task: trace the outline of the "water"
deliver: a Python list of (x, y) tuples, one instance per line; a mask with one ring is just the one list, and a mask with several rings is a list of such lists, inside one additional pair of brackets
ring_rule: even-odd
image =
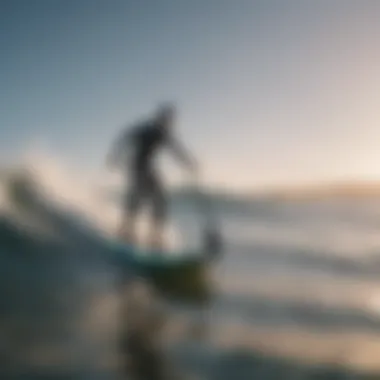
[[(182, 335), (173, 355), (183, 370), (197, 372), (207, 378), (286, 378), (310, 378), (321, 375), (337, 378), (362, 378), (361, 372), (379, 370), (378, 355), (380, 348), (380, 293), (379, 289), (380, 259), (380, 200), (334, 200), (280, 202), (257, 200), (235, 207), (226, 204), (218, 209), (227, 245), (225, 256), (212, 272), (218, 294), (207, 312), (211, 327), (202, 343), (194, 343)], [(14, 184), (20, 175), (13, 169), (1, 180), (0, 261), (1, 302), (0, 337), (0, 370), (4, 378), (53, 378), (57, 376), (82, 379), (97, 378), (118, 379), (116, 366), (120, 296), (118, 289), (120, 273), (100, 235), (113, 232), (118, 216), (117, 207), (78, 179), (70, 180), (45, 165), (34, 166), (30, 176), (38, 187), (35, 191), (21, 174), (23, 184)], [(176, 204), (172, 208), (173, 224), (172, 237), (181, 236), (185, 245), (196, 244), (199, 215), (191, 206)], [(173, 311), (172, 324), (199, 311), (189, 309)]]
[(219, 289), (219, 295), (212, 309), (212, 319), (215, 331), (213, 338), (218, 345), (243, 348), (249, 352), (259, 352), (308, 362), (318, 366), (324, 363), (339, 364), (355, 370), (374, 370), (378, 368), (380, 320), (380, 300), (379, 285), (380, 263), (380, 237), (378, 233), (380, 218), (380, 199), (354, 200), (335, 199), (304, 202), (252, 202), (250, 214), (230, 211), (223, 214), (224, 228), (228, 244), (228, 252), (216, 272)]

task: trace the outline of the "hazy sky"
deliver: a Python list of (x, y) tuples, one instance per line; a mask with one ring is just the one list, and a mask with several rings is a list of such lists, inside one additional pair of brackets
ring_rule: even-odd
[(85, 169), (101, 167), (108, 145), (120, 127), (148, 115), (161, 100), (175, 100), (179, 108), (178, 128), (181, 136), (198, 156), (211, 183), (252, 188), (259, 185), (312, 182), (337, 178), (380, 178), (380, 0), (137, 0), (0, 0), (0, 140), (2, 156), (18, 153), (37, 142), (44, 142), (57, 154)]

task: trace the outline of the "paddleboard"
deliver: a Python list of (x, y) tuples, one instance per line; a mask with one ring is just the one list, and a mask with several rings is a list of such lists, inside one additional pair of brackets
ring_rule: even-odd
[(184, 250), (180, 252), (172, 253), (161, 251), (148, 250), (132, 244), (128, 244), (118, 241), (111, 241), (111, 248), (116, 255), (119, 263), (135, 274), (143, 277), (155, 285), (160, 292), (170, 297), (185, 300), (201, 301), (209, 297), (209, 277), (207, 273), (207, 262), (201, 253), (193, 252)]

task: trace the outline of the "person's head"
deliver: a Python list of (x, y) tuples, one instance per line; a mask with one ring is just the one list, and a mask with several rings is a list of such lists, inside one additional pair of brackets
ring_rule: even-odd
[(174, 119), (176, 111), (175, 112), (175, 107), (171, 104), (166, 104), (162, 105), (158, 108), (157, 112), (156, 117), (160, 125), (165, 128), (170, 129), (172, 126)]

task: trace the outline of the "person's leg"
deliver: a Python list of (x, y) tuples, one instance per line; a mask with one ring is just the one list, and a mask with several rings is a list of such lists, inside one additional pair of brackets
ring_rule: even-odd
[(140, 211), (142, 203), (145, 190), (141, 175), (135, 173), (131, 177), (129, 187), (125, 201), (123, 209), (123, 214), (121, 223), (119, 229), (118, 234), (119, 238), (127, 242), (132, 243), (136, 241), (136, 220)]
[(164, 189), (156, 173), (152, 173), (150, 177), (150, 192), (152, 211), (152, 218), (150, 236), (150, 242), (151, 246), (157, 249), (161, 249), (163, 246), (163, 235), (166, 221), (167, 213), (167, 202)]

